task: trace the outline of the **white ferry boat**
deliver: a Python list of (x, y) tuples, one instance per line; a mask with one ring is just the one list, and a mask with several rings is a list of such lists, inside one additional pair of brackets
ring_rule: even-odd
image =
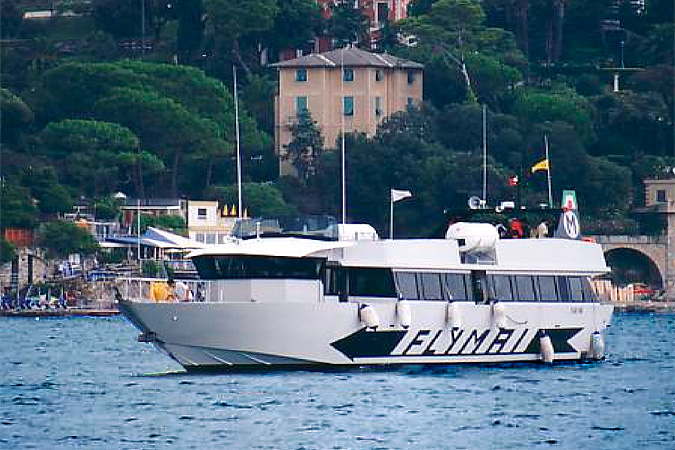
[(118, 305), (122, 314), (141, 331), (140, 341), (149, 342), (190, 371), (380, 365), (578, 361), (603, 358), (604, 346), (603, 332), (610, 324), (613, 306), (600, 301), (592, 289), (591, 278), (609, 272), (600, 246), (591, 242), (555, 238), (533, 239), (501, 239), (491, 224), (459, 223), (450, 226), (445, 239), (382, 240), (369, 225), (333, 225), (336, 239), (260, 236), (195, 251), (190, 255), (206, 288), (190, 302), (154, 302), (145, 296), (128, 294)]

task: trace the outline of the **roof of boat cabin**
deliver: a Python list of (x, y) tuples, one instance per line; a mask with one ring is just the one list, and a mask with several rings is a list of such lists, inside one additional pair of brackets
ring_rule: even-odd
[(338, 249), (354, 245), (354, 241), (329, 241), (290, 237), (269, 237), (267, 238), (240, 240), (234, 241), (219, 245), (197, 250), (187, 255), (190, 258), (202, 256), (214, 256), (241, 255), (298, 258), (314, 256), (316, 253), (334, 249)]
[(599, 274), (609, 272), (600, 245), (588, 242), (554, 238), (538, 239), (515, 239), (499, 240), (494, 250), (495, 263), (463, 264), (456, 240), (447, 239), (364, 240), (356, 241), (325, 241), (288, 237), (277, 237), (246, 240), (195, 250), (188, 257), (241, 255), (299, 258), (306, 257), (320, 257), (350, 267), (385, 267), (397, 270), (467, 270), (484, 270), (488, 272)]
[(495, 257), (493, 263), (463, 264), (456, 240), (430, 239), (363, 241), (352, 247), (345, 248), (341, 255), (335, 254), (329, 259), (339, 261), (343, 266), (366, 267), (388, 267), (400, 270), (484, 270), (488, 272), (547, 273), (566, 273), (599, 274), (608, 272), (601, 247), (597, 244), (581, 241), (548, 238), (544, 239), (513, 239), (499, 240), (494, 250)]

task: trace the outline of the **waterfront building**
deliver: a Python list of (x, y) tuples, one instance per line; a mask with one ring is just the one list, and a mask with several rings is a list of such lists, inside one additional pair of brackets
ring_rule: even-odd
[(229, 211), (227, 205), (220, 207), (218, 201), (201, 201), (191, 200), (188, 202), (187, 215), (187, 219), (188, 237), (198, 242), (208, 244), (222, 244), (226, 242), (231, 233), (237, 218), (235, 207), (233, 205)]
[(383, 119), (397, 111), (402, 111), (421, 102), (423, 89), (423, 65), (387, 54), (377, 54), (354, 48), (346, 48), (318, 54), (313, 54), (271, 65), (278, 69), (278, 91), (275, 101), (275, 151), (280, 157), (280, 175), (294, 174), (291, 163), (285, 158), (286, 152), (285, 147), (292, 139), (291, 127), (296, 122), (299, 111), (308, 110), (322, 133), (326, 148), (334, 148), (340, 132), (362, 132), (372, 136)]
[(121, 208), (122, 212), (122, 232), (129, 234), (134, 234), (137, 218), (137, 214), (153, 216), (178, 216), (185, 220), (187, 219), (187, 200), (178, 198), (174, 199), (154, 198), (137, 199), (133, 198), (127, 198)]

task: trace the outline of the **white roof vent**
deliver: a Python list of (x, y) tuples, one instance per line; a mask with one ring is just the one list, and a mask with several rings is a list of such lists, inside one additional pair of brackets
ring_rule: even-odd
[(377, 232), (370, 224), (337, 224), (329, 226), (329, 233), (331, 237), (336, 238), (341, 241), (376, 240), (380, 239)]

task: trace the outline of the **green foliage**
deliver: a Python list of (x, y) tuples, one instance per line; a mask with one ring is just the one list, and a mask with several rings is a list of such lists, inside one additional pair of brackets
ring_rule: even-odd
[(333, 36), (336, 41), (336, 47), (343, 47), (349, 44), (361, 42), (369, 29), (370, 21), (360, 8), (354, 8), (354, 3), (349, 0), (340, 0), (331, 5), (331, 15), (327, 23), (327, 31), (330, 36)]
[(21, 98), (15, 95), (7, 89), (0, 88), (0, 116), (3, 118), (0, 122), (0, 136), (2, 143), (11, 144), (17, 144), (19, 140), (21, 133), (34, 119), (34, 115), (32, 111)]
[(290, 48), (301, 48), (311, 41), (315, 35), (321, 33), (323, 24), (321, 16), (321, 9), (315, 0), (277, 0), (278, 13), (274, 19), (274, 25), (269, 30), (269, 35), (265, 38), (272, 48), (278, 51)]
[(144, 277), (157, 278), (164, 278), (167, 276), (166, 267), (160, 265), (157, 261), (151, 260), (142, 260), (141, 272)]
[(34, 167), (30, 166), (24, 169), (23, 174), (22, 185), (29, 188), (33, 199), (40, 213), (50, 215), (54, 215), (60, 213), (70, 212), (74, 203), (73, 199), (68, 190), (65, 186), (59, 183), (55, 168), (51, 166), (40, 166)]
[(3, 236), (0, 236), (0, 265), (12, 261), (16, 256), (16, 252), (14, 247), (10, 243), (5, 240)]
[(121, 207), (124, 202), (122, 199), (118, 199), (113, 196), (115, 195), (109, 195), (97, 199), (93, 202), (97, 220), (113, 220), (119, 217), (121, 211)]
[[(194, 196), (212, 182), (212, 170), (216, 162), (226, 160), (232, 152), (234, 144), (234, 110), (232, 97), (223, 84), (216, 80), (205, 76), (200, 70), (185, 66), (154, 64), (135, 61), (123, 61), (112, 64), (97, 64), (75, 63), (65, 64), (47, 72), (45, 86), (51, 93), (51, 97), (44, 97), (42, 101), (61, 105), (56, 111), (56, 116), (75, 117), (94, 117), (100, 121), (113, 122), (129, 129), (138, 138), (142, 151), (140, 158), (143, 164), (141, 174), (137, 168), (133, 176), (136, 191), (145, 196), (145, 184), (151, 183), (155, 195), (176, 195), (179, 191)], [(260, 153), (270, 142), (269, 137), (259, 131), (254, 120), (242, 106), (240, 117), (243, 147), (251, 154)], [(130, 168), (139, 161), (139, 155), (134, 162), (131, 151), (119, 152), (118, 166)], [(186, 174), (192, 171), (203, 171), (200, 183), (195, 184)], [(162, 173), (163, 167), (170, 168), (168, 172)]]
[(671, 130), (667, 124), (668, 110), (660, 96), (652, 92), (646, 93), (640, 93), (627, 91), (618, 93), (606, 94), (595, 99), (596, 108), (600, 113), (596, 123), (599, 138), (594, 153), (608, 155), (625, 155), (648, 154), (661, 156), (672, 153), (667, 147), (667, 137)]
[(181, 216), (173, 215), (158, 215), (160, 216), (141, 214), (140, 218), (141, 232), (144, 232), (149, 227), (161, 228), (178, 234), (183, 234), (186, 230), (186, 224)]
[(0, 184), (0, 228), (4, 229), (9, 227), (26, 228), (33, 228), (37, 223), (38, 211), (30, 194), (30, 190), (22, 186), (9, 182)]
[[(279, 189), (273, 185), (265, 183), (244, 183), (242, 187), (242, 196), (244, 208), (248, 210), (249, 216), (253, 217), (294, 215), (297, 211), (294, 208), (286, 203)], [(215, 186), (210, 189), (207, 195), (225, 205), (234, 205), (238, 204), (238, 193), (236, 185), (228, 186)]]
[(168, 0), (144, 0), (143, 4), (136, 0), (94, 0), (94, 18), (98, 27), (117, 38), (140, 38), (142, 34), (142, 20), (145, 20), (146, 38), (159, 38), (162, 28), (171, 14), (171, 8), (167, 6), (172, 2)]
[(22, 20), (22, 11), (17, 7), (17, 3), (13, 1), (3, 1), (0, 7), (0, 35), (2, 39), (10, 39), (15, 37), (18, 33), (20, 29)]
[(212, 26), (216, 29), (216, 34), (224, 34), (228, 39), (235, 40), (246, 35), (258, 33), (268, 30), (273, 26), (275, 18), (279, 11), (277, 0), (204, 0), (204, 7), (212, 21)]
[(594, 137), (592, 118), (592, 108), (587, 100), (568, 88), (564, 88), (551, 91), (545, 91), (527, 88), (518, 90), (510, 111), (526, 124), (535, 124), (556, 121), (564, 121), (571, 124), (585, 143), (590, 143)]
[(202, 43), (204, 31), (204, 21), (203, 17), (204, 11), (202, 0), (179, 0), (176, 5), (176, 9), (178, 18), (177, 39), (177, 49), (179, 53), (181, 62), (190, 63), (196, 56), (197, 51), (199, 50)]
[(120, 171), (124, 169), (126, 164), (126, 155), (136, 154), (139, 143), (137, 136), (127, 128), (115, 123), (86, 120), (67, 120), (52, 122), (40, 133), (44, 146), (44, 153), (53, 162), (59, 173), (59, 179), (68, 180), (68, 184), (86, 196), (99, 196), (119, 189)]
[(496, 109), (501, 103), (503, 97), (512, 89), (514, 85), (522, 80), (522, 76), (516, 68), (507, 65), (495, 58), (478, 53), (467, 56), (466, 61), (467, 66), (472, 78), (473, 86), (480, 103), (486, 103)]
[(298, 175), (301, 180), (306, 180), (316, 174), (315, 160), (320, 157), (323, 150), (324, 139), (316, 123), (312, 118), (311, 114), (307, 108), (298, 112), (297, 121), (291, 125), (291, 131), (292, 137), (290, 142), (286, 145), (287, 157), (298, 172)]
[(99, 247), (89, 230), (78, 226), (71, 222), (63, 221), (55, 221), (44, 224), (39, 231), (37, 237), (37, 243), (47, 251), (47, 256), (51, 258), (66, 257), (71, 254), (92, 254), (96, 252)]

